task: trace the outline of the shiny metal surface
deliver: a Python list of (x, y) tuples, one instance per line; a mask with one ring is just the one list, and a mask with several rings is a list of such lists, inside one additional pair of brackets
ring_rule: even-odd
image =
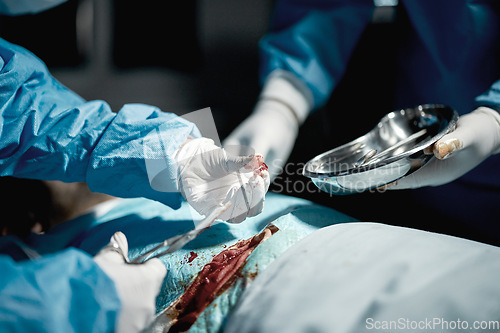
[(429, 104), (391, 112), (382, 118), (372, 130), (358, 139), (317, 156), (308, 162), (304, 167), (303, 174), (312, 179), (316, 186), (327, 193), (338, 194), (348, 194), (361, 192), (383, 186), (412, 173), (425, 165), (433, 156), (424, 153), (424, 149), (428, 147), (455, 128), (458, 117), (458, 113), (448, 106), (436, 104)]
[[(212, 213), (208, 215), (192, 230), (180, 235), (174, 236), (165, 240), (156, 246), (134, 259), (129, 261), (127, 257), (122, 252), (122, 256), (127, 260), (124, 261), (130, 264), (142, 264), (151, 259), (158, 258), (177, 251), (184, 247), (189, 242), (193, 240), (206, 229), (210, 227), (216, 219), (220, 217), (232, 204), (230, 201), (225, 204), (214, 209)], [(158, 252), (161, 248), (166, 248), (162, 251)]]

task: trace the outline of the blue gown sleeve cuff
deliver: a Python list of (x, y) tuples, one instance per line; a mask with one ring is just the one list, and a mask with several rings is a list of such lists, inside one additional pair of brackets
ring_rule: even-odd
[(491, 86), (489, 90), (477, 97), (475, 100), (478, 106), (483, 106), (488, 107), (497, 111), (498, 112), (500, 112), (500, 80), (498, 80)]
[(260, 78), (262, 86), (268, 76), (277, 69), (288, 71), (304, 81), (314, 97), (314, 109), (321, 107), (327, 102), (333, 90), (341, 79), (346, 69), (351, 55), (361, 35), (371, 19), (374, 6), (372, 1), (361, 0), (345, 1), (315, 2), (302, 0), (296, 1), (285, 1), (277, 1), (271, 31), (265, 35), (259, 43), (260, 57)]
[(102, 101), (87, 101), (65, 87), (52, 77), (44, 63), (26, 49), (0, 39), (0, 81), (2, 88), (0, 95), (0, 175), (45, 180), (59, 180), (65, 182), (87, 182), (91, 190), (119, 197), (144, 197), (159, 201), (174, 208), (179, 208), (182, 196), (177, 192), (176, 169), (173, 154), (189, 136), (198, 137), (200, 133), (194, 124), (173, 114), (162, 112), (156, 107), (139, 104), (127, 104), (117, 113), (112, 112), (108, 104)]
[(170, 113), (165, 113), (154, 107), (140, 104), (131, 104), (123, 106), (106, 130), (92, 153), (89, 164), (86, 179), (90, 189), (95, 192), (100, 192), (123, 198), (142, 197), (159, 201), (175, 209), (180, 207), (182, 198), (178, 190), (177, 181), (177, 168), (174, 156), (175, 151), (184, 143), (189, 136), (200, 137), (199, 131), (194, 124), (182, 118)]

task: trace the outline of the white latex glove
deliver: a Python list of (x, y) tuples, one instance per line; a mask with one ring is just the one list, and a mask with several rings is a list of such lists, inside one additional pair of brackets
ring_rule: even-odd
[(259, 152), (264, 156), (269, 168), (269, 172), (272, 179), (282, 172), (284, 166), (294, 146), (298, 133), (299, 124), (288, 107), (279, 102), (272, 100), (261, 100), (257, 104), (253, 113), (238, 126), (224, 141), (223, 146), (234, 145), (248, 146)]
[(114, 281), (122, 306), (117, 325), (117, 332), (122, 333), (135, 333), (140, 331), (153, 321), (156, 310), (156, 299), (166, 274), (166, 266), (158, 259), (152, 259), (143, 264), (128, 264), (124, 262), (128, 254), (128, 244), (125, 235), (120, 232), (116, 232), (112, 237), (110, 243), (95, 256), (94, 260), (107, 275)]
[(399, 180), (392, 184), (388, 185), (387, 189), (398, 189), (417, 188), (427, 186), (436, 186), (448, 183), (460, 177), (478, 165), (490, 156), (500, 152), (500, 114), (492, 109), (484, 107), (480, 107), (474, 111), (459, 118), (456, 129), (439, 140), (434, 145), (428, 149), (428, 153), (433, 153), (436, 158), (430, 161), (426, 166), (412, 174)]
[(228, 222), (237, 223), (241, 222), (248, 216), (254, 216), (260, 213), (263, 208), (265, 196), (270, 184), (269, 173), (261, 155), (239, 156), (231, 154), (214, 144), (213, 140), (205, 138), (188, 140), (175, 154), (175, 158), (179, 165), (179, 172), (180, 176), (179, 187), (183, 196), (196, 211), (205, 216), (209, 214), (216, 208), (221, 206), (230, 201), (231, 205), (219, 218)]
[(251, 115), (240, 124), (223, 142), (223, 146), (234, 145), (247, 146), (262, 154), (269, 167), (269, 172), (272, 180), (282, 172), (295, 143), (298, 133), (299, 126), (303, 123), (310, 111), (312, 103), (309, 90), (301, 84), (298, 79), (291, 74), (283, 71), (277, 71), (270, 75), (264, 86), (259, 99)]

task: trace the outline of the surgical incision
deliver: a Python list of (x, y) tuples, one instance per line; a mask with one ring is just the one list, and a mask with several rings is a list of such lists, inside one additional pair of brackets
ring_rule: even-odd
[(191, 282), (186, 291), (165, 310), (164, 314), (172, 318), (172, 325), (168, 332), (182, 332), (188, 330), (194, 323), (203, 311), (215, 298), (218, 295), (231, 286), (231, 284), (236, 279), (238, 271), (242, 268), (246, 260), (256, 247), (279, 230), (276, 226), (270, 224), (260, 233), (249, 239), (239, 241), (239, 242), (216, 255), (210, 263), (206, 264), (196, 278)]

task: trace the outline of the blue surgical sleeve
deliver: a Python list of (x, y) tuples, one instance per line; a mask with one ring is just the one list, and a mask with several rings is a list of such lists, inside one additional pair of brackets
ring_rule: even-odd
[(0, 255), (0, 324), (0, 331), (5, 332), (49, 332), (53, 333), (80, 332), (113, 332), (120, 309), (120, 302), (112, 280), (100, 269), (90, 256), (76, 249), (69, 249), (54, 255), (48, 255), (36, 260), (15, 262), (8, 256)]
[(370, 21), (373, 8), (373, 0), (332, 0), (328, 1), (292, 0), (282, 0), (277, 2), (270, 31), (260, 42), (260, 77), (262, 85), (270, 73), (277, 69), (289, 71), (305, 82), (313, 94), (315, 109), (325, 104), (333, 90), (343, 75), (350, 57), (361, 35)]
[(500, 80), (494, 83), (490, 88), (490, 89), (476, 98), (476, 103), (480, 105), (481, 106), (487, 106), (492, 107), (498, 110), (500, 110)]
[[(127, 104), (115, 114), (104, 101), (86, 101), (65, 87), (52, 77), (42, 61), (25, 49), (0, 39), (0, 175), (46, 180), (60, 180), (66, 182), (86, 181), (93, 191), (121, 197), (144, 197), (156, 200), (175, 208), (180, 207), (180, 193), (155, 191), (150, 185), (145, 163), (145, 159), (163, 159), (167, 165), (173, 164), (173, 152), (190, 136), (200, 136), (195, 125), (173, 114), (161, 112), (158, 108), (140, 104)], [(155, 132), (155, 140), (144, 140), (150, 132)], [(174, 177), (166, 181), (175, 182)]]

